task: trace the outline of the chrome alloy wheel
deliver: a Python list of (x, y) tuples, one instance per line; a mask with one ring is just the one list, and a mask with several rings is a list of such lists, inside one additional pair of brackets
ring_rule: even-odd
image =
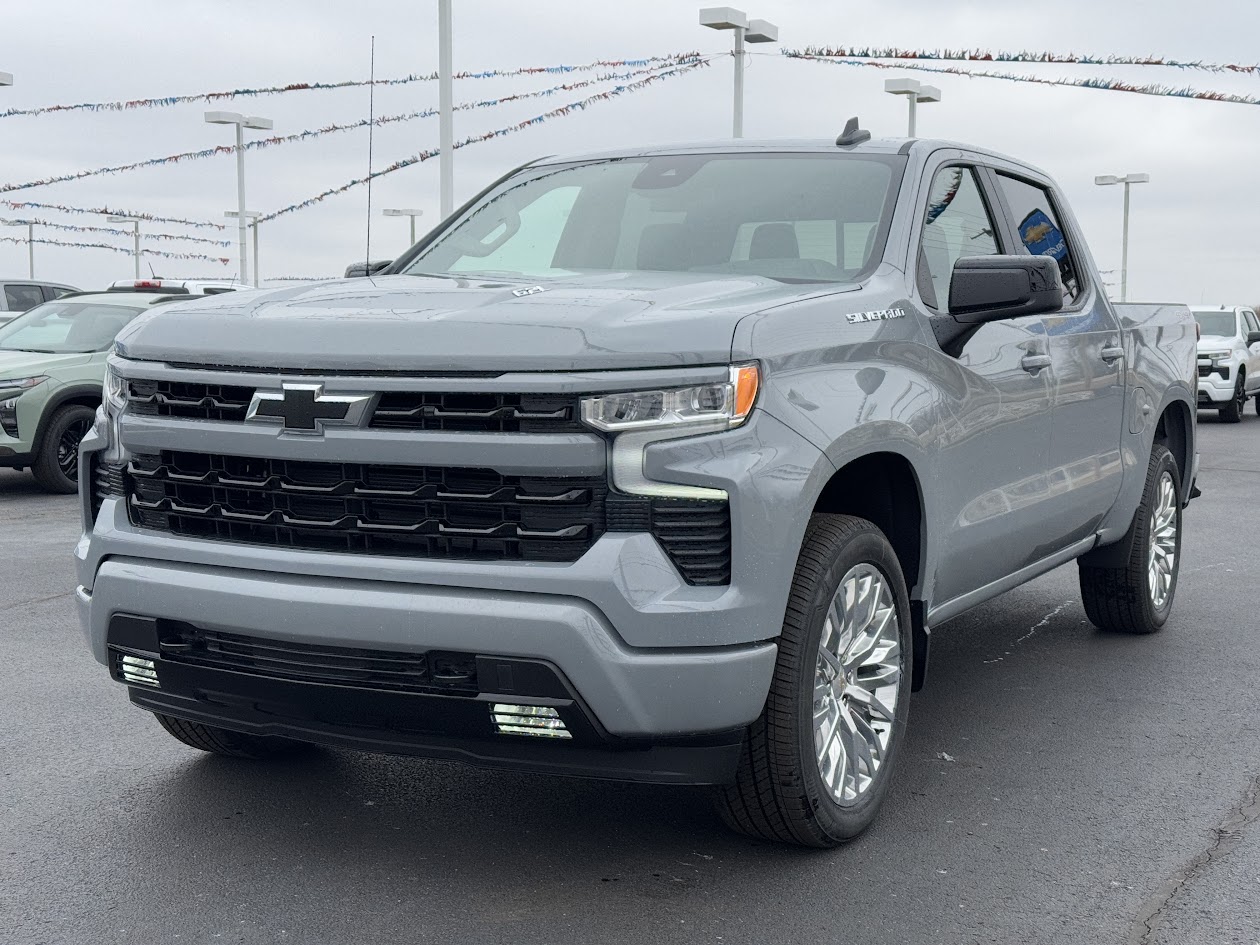
[(1172, 584), (1176, 569), (1178, 527), (1176, 501), (1176, 495), (1171, 474), (1166, 469), (1161, 475), (1157, 489), (1155, 502), (1151, 513), (1148, 564), (1148, 582), (1152, 603), (1156, 610), (1163, 610), (1171, 596)]
[(850, 569), (841, 580), (829, 608), (819, 641), (813, 700), (813, 732), (816, 758), (821, 779), (833, 798), (841, 806), (853, 805), (868, 790), (889, 750), (902, 676), (900, 625), (892, 589), (881, 571), (865, 562)]

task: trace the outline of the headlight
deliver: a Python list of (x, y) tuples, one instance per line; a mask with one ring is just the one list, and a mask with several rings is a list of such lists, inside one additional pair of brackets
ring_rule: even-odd
[(127, 405), (127, 383), (111, 366), (107, 365), (102, 392), (102, 404), (97, 418), (96, 431), (107, 446), (101, 456), (103, 463), (119, 464), (128, 459), (122, 448), (120, 434), (120, 421)]
[(1224, 352), (1220, 353), (1214, 353), (1207, 355), (1212, 364), (1216, 365), (1230, 360), (1232, 355), (1228, 352)]
[(614, 433), (611, 462), (613, 484), (619, 491), (634, 495), (684, 499), (724, 500), (728, 497), (724, 490), (706, 487), (656, 482), (645, 477), (643, 468), (646, 446), (659, 441), (728, 430), (744, 424), (754, 407), (759, 389), (760, 375), (756, 363), (731, 366), (728, 381), (684, 388), (609, 394), (586, 398), (582, 402), (582, 422), (598, 430)]
[(6, 379), (0, 379), (0, 391), (9, 391), (14, 390), (23, 392), (39, 385), (49, 378), (44, 375)]
[(676, 435), (690, 435), (699, 431), (684, 428), (727, 429), (738, 426), (746, 420), (754, 405), (759, 387), (759, 368), (754, 364), (731, 366), (729, 381), (678, 389), (608, 394), (584, 399), (582, 403), (582, 419), (588, 425), (605, 432), (617, 432), (652, 429), (681, 428)]

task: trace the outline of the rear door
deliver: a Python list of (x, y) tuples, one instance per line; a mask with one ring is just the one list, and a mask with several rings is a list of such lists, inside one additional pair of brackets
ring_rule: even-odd
[[(1260, 391), (1260, 341), (1248, 346), (1246, 389), (1249, 393)], [(1244, 308), (1241, 312), (1242, 318), (1242, 330), (1244, 344), (1250, 333), (1260, 331), (1260, 319), (1253, 310)]]
[(1015, 252), (1051, 256), (1058, 261), (1064, 285), (1064, 309), (1059, 313), (1043, 316), (1053, 368), (1053, 418), (1049, 449), (1049, 523), (1044, 538), (1047, 552), (1053, 552), (1091, 536), (1119, 494), (1123, 470), (1120, 449), (1125, 400), (1125, 350), (1117, 319), (1100, 286), (1095, 284), (1086, 249), (1067, 210), (1048, 181), (1011, 170), (995, 169), (993, 176), (1003, 204)]
[(14, 314), (23, 312), (37, 305), (41, 304), (44, 300), (40, 286), (32, 284), (17, 284), (4, 284), (3, 291), (8, 312)]
[[(1039, 548), (1048, 524), (1046, 467), (1052, 420), (1051, 375), (1045, 329), (1038, 315), (981, 325), (955, 359), (942, 352), (946, 381), (940, 388), (953, 422), (940, 437), (934, 486), (940, 496), (938, 527), (950, 537), (935, 565), (933, 598), (939, 605), (984, 587), (1044, 557)], [(959, 258), (1012, 252), (983, 169), (968, 160), (943, 156), (925, 172), (926, 192), (920, 194), (916, 281), (919, 303), (934, 313), (946, 312), (953, 267)]]

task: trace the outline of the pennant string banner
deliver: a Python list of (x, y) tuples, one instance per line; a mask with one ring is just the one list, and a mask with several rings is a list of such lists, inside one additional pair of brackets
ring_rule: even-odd
[(125, 216), (136, 217), (147, 222), (163, 223), (208, 229), (225, 230), (227, 225), (204, 221), (198, 221), (181, 218), (154, 215), (140, 212), (112, 209), (105, 207), (90, 209), (43, 202), (0, 200), (0, 205), (16, 211), (28, 209), (51, 210), (70, 214), (112, 216)]
[[(0, 220), (0, 223), (8, 222), (12, 223), (31, 224), (67, 232), (82, 233), (101, 233), (113, 236), (134, 237), (134, 231), (108, 227), (86, 226), (58, 223), (40, 219), (23, 219), (7, 221)], [(141, 231), (140, 235), (143, 240), (178, 241), (204, 244), (222, 247), (229, 247), (235, 244), (229, 240), (220, 240), (161, 232)]]
[[(92, 177), (132, 171), (144, 168), (235, 154), (238, 149), (234, 144), (209, 148), (135, 162), (80, 171), (29, 182), (0, 185), (0, 193), (8, 193)], [(347, 124), (336, 124), (288, 135), (251, 140), (241, 145), (241, 150), (250, 151), (317, 138), (329, 134), (437, 116), (439, 109), (432, 108), (368, 120), (363, 119)], [(551, 96), (605, 82), (623, 82), (697, 59), (684, 59), (664, 67), (658, 65), (629, 72), (604, 74), (584, 81), (559, 85), (531, 92), (513, 94), (494, 99), (462, 103), (454, 107), (455, 111), (490, 108), (517, 101)]]
[[(28, 241), (25, 237), (7, 237), (0, 237), (0, 242), (20, 244), (33, 243), (53, 246), (107, 250), (133, 256), (133, 250), (108, 244), (66, 241), (37, 238)], [(139, 255), (173, 259), (206, 261), (227, 265), (231, 260), (225, 257), (215, 257), (203, 254), (171, 252), (146, 249), (142, 249)]]
[[(567, 116), (576, 111), (581, 111), (593, 104), (639, 90), (662, 79), (684, 74), (709, 64), (708, 59), (694, 59), (665, 71), (657, 72), (635, 82), (615, 87), (515, 124), (473, 136), (455, 143), (455, 149), (515, 133), (557, 117)], [(366, 183), (369, 178), (363, 177), (330, 189), (298, 203), (287, 206), (259, 218), (258, 222), (265, 222), (308, 207)], [(433, 148), (418, 153), (374, 172), (369, 176), (374, 179), (431, 159), (439, 155), (439, 149)]]
[(784, 54), (789, 58), (845, 66), (917, 71), (955, 75), (971, 78), (985, 78), (1044, 85), (1115, 91), (1152, 96), (1194, 99), (1249, 105), (1260, 105), (1260, 97), (1189, 88), (1179, 88), (1155, 84), (1137, 85), (1112, 79), (1089, 78), (1079, 79), (1063, 78), (1053, 79), (1008, 73), (972, 70), (959, 67), (931, 66), (908, 62), (894, 63), (863, 60), (823, 58), (792, 52)]
[[(0, 118), (38, 115), (61, 112), (123, 111), (150, 108), (161, 108), (196, 102), (207, 103), (245, 97), (254, 97), (296, 92), (360, 87), (372, 84), (369, 80), (349, 80), (338, 82), (290, 83), (286, 85), (119, 101), (69, 104), (0, 110)], [(456, 79), (481, 79), (543, 74), (564, 74), (598, 69), (639, 67), (665, 65), (680, 60), (699, 56), (698, 51), (690, 53), (634, 59), (601, 60), (579, 65), (561, 65), (458, 72), (452, 76)], [(398, 78), (374, 80), (376, 86), (390, 86), (438, 80), (435, 73), (412, 74)]]
[(1183, 61), (1161, 57), (1113, 55), (1099, 56), (1064, 54), (1041, 51), (993, 51), (980, 49), (938, 50), (865, 47), (807, 47), (803, 49), (783, 49), (780, 54), (795, 58), (833, 58), (958, 61), (1126, 66), (1154, 66), (1219, 73), (1230, 72), (1253, 75), (1260, 74), (1260, 65), (1217, 63), (1198, 61)]

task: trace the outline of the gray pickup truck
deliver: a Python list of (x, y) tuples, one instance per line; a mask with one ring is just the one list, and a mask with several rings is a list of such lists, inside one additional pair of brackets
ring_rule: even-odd
[(838, 141), (745, 142), (636, 150), (535, 161), (492, 184), (378, 276), (196, 301), (139, 316), (117, 339), (96, 424), (80, 451), (84, 534), (76, 549), (82, 626), (95, 656), (170, 735), (200, 750), (254, 758), (317, 743), (569, 775), (713, 786), (723, 818), (741, 832), (790, 843), (830, 846), (854, 837), (876, 816), (904, 739), (910, 694), (925, 678), (930, 627), (1075, 558), (1087, 616), (1107, 630), (1149, 634), (1165, 624), (1177, 586), (1182, 511), (1195, 479), (1195, 326), (1184, 306), (1112, 306), (1062, 194), (1045, 174), (1009, 158), (943, 141), (871, 139), (852, 125)]

